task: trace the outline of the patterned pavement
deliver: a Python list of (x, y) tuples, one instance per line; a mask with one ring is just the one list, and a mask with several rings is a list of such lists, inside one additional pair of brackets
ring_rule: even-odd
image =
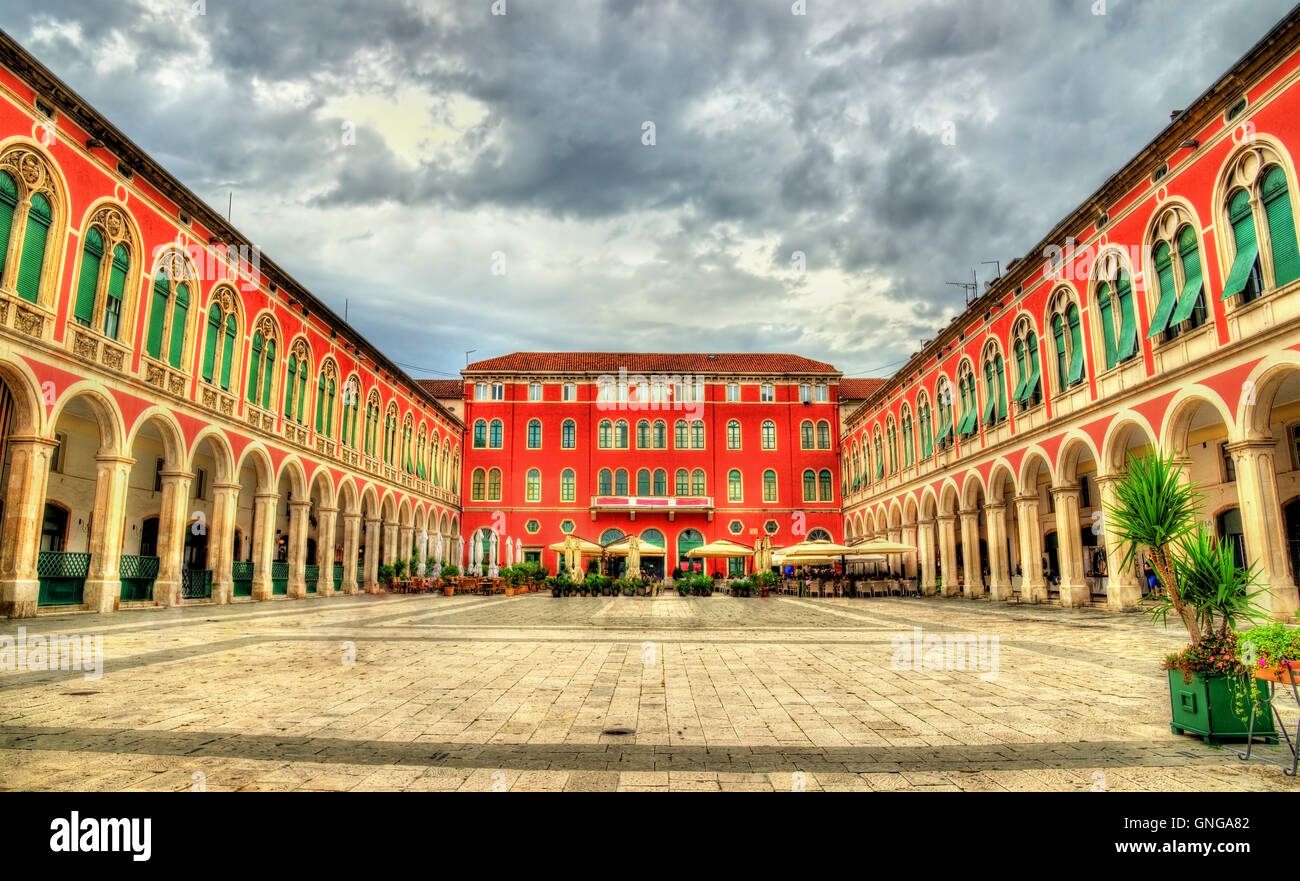
[[(1008, 605), (958, 599), (641, 598), (563, 598), (534, 594), (519, 597), (357, 596), (123, 612), (110, 617), (78, 613), (4, 622), (0, 636), (67, 634), (103, 636), (103, 677), (67, 670), (0, 670), (0, 788), (26, 790), (900, 790), (1292, 790), (1296, 785), (1275, 767), (1239, 762), (1235, 747), (1215, 748), (1169, 731), (1167, 686), (1158, 660), (1183, 640), (1137, 614)], [(1283, 747), (1256, 748), (1276, 760)]]

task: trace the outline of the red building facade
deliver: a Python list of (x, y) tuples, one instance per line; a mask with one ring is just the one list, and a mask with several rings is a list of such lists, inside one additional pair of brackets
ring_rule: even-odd
[[(526, 558), (544, 561), (555, 572), (561, 555), (545, 548), (570, 533), (603, 543), (631, 533), (666, 547), (666, 571), (692, 565), (685, 552), (699, 544), (725, 538), (752, 546), (763, 533), (777, 546), (791, 544), (819, 531), (829, 538), (840, 538), (838, 372), (831, 365), (788, 354), (517, 353), (472, 364), (464, 372), (464, 533), (470, 542), (494, 529)], [(643, 560), (643, 568), (662, 574), (654, 558)]]

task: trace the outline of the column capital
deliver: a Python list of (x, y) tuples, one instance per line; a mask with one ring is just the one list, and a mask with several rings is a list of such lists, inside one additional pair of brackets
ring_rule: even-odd
[(977, 517), (979, 513), (979, 508), (963, 508), (958, 511), (959, 516), (964, 517)]
[(1270, 452), (1276, 448), (1276, 441), (1271, 438), (1248, 438), (1242, 440), (1230, 442), (1226, 445), (1226, 451), (1236, 456), (1243, 456), (1253, 452)]
[(6, 439), (6, 445), (23, 444), (35, 445), (51, 447), (55, 447), (59, 445), (59, 441), (54, 438), (49, 438), (34, 434), (25, 434), (19, 435), (9, 435)]
[(308, 508), (312, 505), (310, 499), (290, 499), (287, 503), (290, 508)]
[(274, 491), (266, 490), (259, 490), (254, 493), (254, 498), (259, 501), (275, 500), (279, 498), (279, 493)]
[(115, 454), (96, 454), (95, 461), (99, 463), (112, 464), (120, 464), (128, 466), (134, 465), (136, 461), (134, 458)]
[(989, 502), (984, 505), (986, 512), (1004, 512), (1007, 506), (1005, 502), (1001, 501)]
[(351, 512), (343, 512), (343, 519), (345, 522), (356, 521), (360, 521), (362, 518), (360, 514)]
[(159, 472), (160, 477), (165, 480), (174, 480), (184, 478), (192, 479), (196, 475), (192, 472), (183, 470), (169, 469), (164, 469)]
[(944, 512), (937, 515), (935, 519), (940, 522), (951, 522), (956, 519), (956, 515)]
[(1039, 496), (1035, 494), (1026, 494), (1022, 495), (1015, 495), (1014, 500), (1019, 506), (1024, 506), (1030, 503), (1039, 504), (1040, 500)]
[(216, 482), (211, 485), (213, 490), (230, 491), (228, 490), (238, 491), (243, 488), (240, 483), (221, 482)]
[(337, 514), (339, 508), (332, 506), (318, 506), (317, 511), (322, 514), (330, 513), (331, 514)]
[(1079, 494), (1081, 491), (1080, 485), (1076, 483), (1072, 484), (1066, 484), (1058, 486), (1051, 486), (1049, 490), (1053, 497), (1058, 498), (1066, 496), (1070, 494)]

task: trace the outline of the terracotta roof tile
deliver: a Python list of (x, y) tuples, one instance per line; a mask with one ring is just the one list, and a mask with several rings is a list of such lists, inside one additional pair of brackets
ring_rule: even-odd
[(849, 401), (864, 400), (885, 384), (888, 380), (884, 378), (842, 378), (839, 383), (839, 401)]
[(465, 385), (463, 380), (457, 379), (420, 379), (415, 382), (424, 390), (435, 398), (444, 399), (452, 398), (463, 399)]
[(472, 363), (466, 368), (466, 372), (538, 372), (617, 373), (621, 367), (632, 373), (804, 373), (838, 373), (832, 365), (796, 355), (776, 353), (642, 353), (620, 352), (518, 352)]

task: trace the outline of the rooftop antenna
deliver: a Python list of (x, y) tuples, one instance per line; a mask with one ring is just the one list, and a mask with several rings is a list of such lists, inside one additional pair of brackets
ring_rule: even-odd
[(476, 352), (478, 350), (473, 349), (465, 351), (466, 363), (467, 368), (470, 362), (469, 357), (472, 353)]
[(978, 297), (978, 284), (976, 276), (976, 271), (972, 268), (972, 282), (945, 282), (948, 285), (961, 287), (965, 293), (965, 301), (967, 306)]
[(228, 200), (228, 205), (227, 222), (230, 223), (231, 219), (233, 204), (233, 191), (229, 191)]

